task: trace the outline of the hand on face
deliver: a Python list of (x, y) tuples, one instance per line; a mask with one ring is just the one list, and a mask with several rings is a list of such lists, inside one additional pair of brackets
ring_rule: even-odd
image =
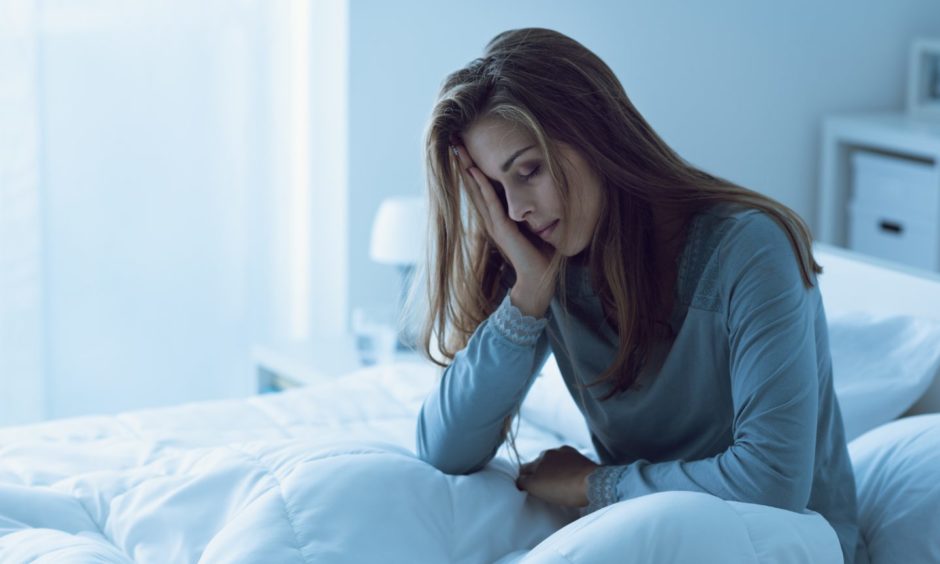
[(456, 143), (452, 148), (458, 161), (463, 179), (463, 183), (470, 201), (481, 217), (486, 231), (510, 262), (516, 271), (518, 277), (530, 277), (535, 281), (548, 271), (552, 250), (548, 245), (529, 238), (507, 214), (502, 202), (488, 178), (475, 164), (464, 146)]
[(536, 460), (522, 465), (516, 484), (520, 489), (548, 502), (571, 507), (583, 507), (588, 505), (587, 490), (587, 476), (599, 466), (572, 447), (566, 446), (544, 451)]

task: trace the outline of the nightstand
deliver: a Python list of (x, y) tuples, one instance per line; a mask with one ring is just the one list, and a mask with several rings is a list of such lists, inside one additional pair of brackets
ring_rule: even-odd
[(327, 382), (361, 367), (353, 336), (330, 336), (301, 341), (287, 341), (259, 344), (252, 347), (251, 356), (257, 380), (257, 389), (259, 393), (275, 392), (290, 388)]
[(913, 118), (904, 112), (832, 116), (824, 119), (820, 179), (818, 229), (816, 236), (819, 241), (930, 270), (940, 270), (940, 242), (937, 228), (940, 218), (940, 119)]
[[(303, 341), (290, 341), (260, 344), (253, 347), (251, 353), (253, 365), (257, 380), (257, 389), (259, 393), (277, 392), (301, 386), (322, 384), (364, 367), (356, 349), (354, 336), (319, 337)], [(415, 351), (398, 351), (392, 360), (393, 363), (406, 362), (420, 362), (424, 360)]]

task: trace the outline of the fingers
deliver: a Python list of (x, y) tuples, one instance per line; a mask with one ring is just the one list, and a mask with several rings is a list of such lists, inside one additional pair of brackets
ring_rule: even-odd
[(519, 471), (520, 475), (530, 475), (536, 472), (540, 463), (541, 463), (545, 456), (548, 451), (543, 451), (537, 458), (529, 462), (520, 465)]
[(491, 220), (505, 215), (502, 204), (494, 189), (487, 178), (476, 166), (469, 170), (480, 187), (480, 190)]
[(487, 229), (491, 232), (493, 216), (485, 195), (486, 191), (485, 187), (487, 182), (484, 175), (474, 165), (464, 173), (469, 176), (468, 185), (470, 194), (478, 210), (483, 216), (486, 223)]
[(536, 470), (538, 459), (521, 465), (519, 471), (519, 475), (517, 478), (515, 483), (517, 488), (521, 491), (525, 491), (531, 478)]
[(451, 149), (457, 161), (465, 189), (471, 203), (483, 220), (485, 229), (491, 233), (491, 226), (489, 210), (486, 202), (483, 197), (479, 181), (473, 174), (472, 170), (476, 169), (465, 148), (457, 144), (453, 144)]
[(457, 158), (472, 202), (484, 219), (488, 232), (492, 235), (492, 229), (498, 221), (506, 216), (502, 203), (490, 181), (471, 159), (465, 147), (459, 145), (453, 145), (453, 151)]
[(451, 146), (453, 152), (456, 156), (461, 167), (461, 169), (465, 171), (470, 168), (474, 164), (470, 158), (466, 150), (461, 144), (455, 144)]

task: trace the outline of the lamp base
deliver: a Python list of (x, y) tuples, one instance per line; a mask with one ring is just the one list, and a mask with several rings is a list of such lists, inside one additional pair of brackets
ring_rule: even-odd
[(411, 351), (417, 350), (417, 336), (413, 333), (411, 319), (407, 319), (405, 315), (406, 311), (406, 306), (415, 270), (414, 265), (399, 265), (398, 269), (400, 274), (399, 302), (398, 307), (399, 316), (397, 334), (397, 343), (396, 347), (398, 352)]

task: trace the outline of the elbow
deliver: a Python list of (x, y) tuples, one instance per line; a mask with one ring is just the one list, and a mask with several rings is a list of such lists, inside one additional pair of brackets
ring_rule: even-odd
[(420, 459), (444, 474), (456, 476), (466, 475), (474, 473), (482, 469), (484, 465), (480, 465), (469, 467), (464, 464), (454, 463), (454, 461), (441, 458), (427, 457), (419, 454)]
[(794, 512), (801, 512), (806, 509), (810, 498), (811, 480), (811, 472), (806, 475), (788, 475), (773, 469), (767, 469), (759, 473), (762, 474), (751, 481), (753, 486), (747, 502), (769, 506)]
[(451, 448), (447, 448), (447, 444), (443, 441), (429, 440), (421, 420), (419, 418), (416, 440), (416, 454), (418, 459), (432, 466), (442, 473), (450, 475), (467, 475), (481, 470), (487, 463), (488, 459), (478, 463), (474, 463), (466, 460)]
[(787, 449), (758, 448), (753, 444), (742, 441), (732, 446), (726, 457), (728, 477), (734, 477), (728, 484), (737, 497), (737, 501), (768, 506), (800, 513), (806, 509), (810, 499), (813, 479), (813, 460), (811, 451)]
[(436, 469), (446, 474), (460, 474), (459, 469), (453, 465), (448, 463), (449, 462), (445, 454), (440, 448), (434, 448), (428, 444), (421, 430), (419, 424), (419, 429), (416, 444), (417, 442), (416, 454), (418, 459), (432, 466)]
[(485, 463), (472, 466), (465, 462), (448, 455), (451, 453), (446, 453), (441, 449), (430, 449), (419, 440), (418, 444), (417, 455), (418, 459), (432, 466), (439, 471), (448, 475), (467, 475), (481, 470), (485, 465)]
[(803, 511), (807, 508), (808, 497), (805, 498), (792, 492), (777, 492), (773, 493), (762, 493), (758, 495), (758, 499), (754, 503), (764, 505), (798, 513)]

